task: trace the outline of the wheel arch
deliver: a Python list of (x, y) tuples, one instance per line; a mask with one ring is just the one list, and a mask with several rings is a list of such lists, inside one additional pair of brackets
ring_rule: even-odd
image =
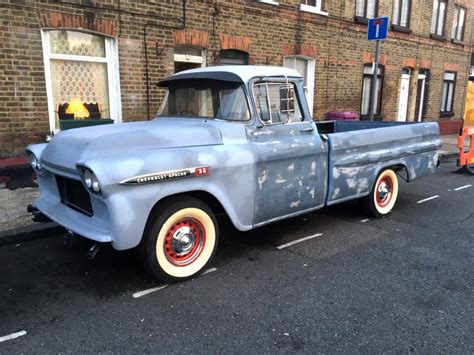
[(399, 176), (405, 181), (408, 182), (410, 181), (409, 174), (408, 170), (405, 164), (401, 163), (396, 163), (398, 164), (392, 164), (384, 166), (381, 167), (377, 172), (376, 177), (378, 177), (384, 170), (391, 169)]
[(206, 204), (211, 210), (215, 215), (224, 214), (228, 215), (222, 203), (212, 194), (206, 191), (200, 190), (193, 190), (195, 191), (190, 191), (169, 195), (158, 200), (151, 209), (148, 215), (146, 223), (144, 230), (144, 235), (149, 231), (152, 225), (154, 220), (161, 210), (163, 208), (171, 201), (175, 199), (179, 199), (183, 198), (190, 197), (194, 198)]

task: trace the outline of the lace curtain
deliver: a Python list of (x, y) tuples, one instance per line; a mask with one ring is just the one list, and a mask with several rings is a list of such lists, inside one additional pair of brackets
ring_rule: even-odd
[[(102, 118), (106, 118), (110, 117), (109, 105), (107, 63), (94, 61), (93, 57), (89, 60), (77, 60), (78, 58), (71, 57), (71, 60), (64, 56), (64, 59), (51, 59), (51, 70), (53, 94), (54, 105), (55, 111), (58, 111), (59, 106), (68, 103), (73, 99), (78, 99), (86, 104), (98, 104), (99, 110)], [(105, 42), (103, 37), (79, 32), (67, 31), (50, 31), (50, 37), (51, 53), (64, 55), (68, 56), (94, 57), (100, 58), (105, 56)], [(58, 114), (55, 119), (58, 120)]]

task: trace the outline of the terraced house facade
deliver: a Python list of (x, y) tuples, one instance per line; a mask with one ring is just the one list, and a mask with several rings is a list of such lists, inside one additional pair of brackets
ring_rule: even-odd
[[(353, 111), (361, 119), (367, 119), (371, 85), (377, 85), (376, 119), (407, 121), (441, 121), (445, 130), (451, 126), (455, 130), (463, 116), (466, 88), (471, 62), (474, 2), (467, 0), (199, 0), (0, 0), (0, 158), (21, 154), (26, 144), (43, 141), (52, 132), (77, 126), (151, 119), (158, 109), (164, 94), (156, 85), (158, 81), (175, 72), (196, 67), (228, 64), (285, 66), (297, 69), (304, 77), (307, 96), (316, 120), (324, 119), (329, 111)], [(380, 65), (377, 69), (377, 79), (373, 80), (373, 44), (366, 41), (368, 17), (389, 16), (391, 25), (388, 40), (383, 43)]]

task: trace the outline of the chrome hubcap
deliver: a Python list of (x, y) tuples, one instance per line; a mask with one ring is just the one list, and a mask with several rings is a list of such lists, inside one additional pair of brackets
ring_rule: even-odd
[(376, 197), (376, 202), (380, 207), (384, 207), (388, 205), (390, 202), (392, 198), (392, 189), (393, 187), (391, 179), (387, 177), (385, 177), (378, 183)]
[(179, 255), (186, 253), (193, 249), (195, 243), (196, 237), (192, 229), (186, 226), (180, 228), (173, 234), (171, 242), (171, 246), (174, 252)]
[(385, 182), (382, 182), (379, 187), (378, 192), (378, 197), (381, 201), (382, 200), (386, 199), (390, 192), (389, 188)]

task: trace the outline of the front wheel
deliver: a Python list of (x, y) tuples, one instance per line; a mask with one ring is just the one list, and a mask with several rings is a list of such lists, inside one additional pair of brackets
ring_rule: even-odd
[(183, 197), (176, 200), (164, 208), (160, 208), (153, 217), (154, 221), (145, 233), (143, 240), (140, 246), (142, 261), (155, 278), (168, 282), (176, 282), (192, 278), (204, 270), (211, 260), (217, 248), (218, 240), (218, 231), (217, 220), (209, 207), (197, 199), (189, 197)]
[(369, 195), (360, 200), (364, 210), (368, 215), (376, 217), (381, 217), (386, 215), (392, 211), (397, 199), (399, 186), (397, 176), (394, 170), (390, 169), (386, 169), (380, 173)]

